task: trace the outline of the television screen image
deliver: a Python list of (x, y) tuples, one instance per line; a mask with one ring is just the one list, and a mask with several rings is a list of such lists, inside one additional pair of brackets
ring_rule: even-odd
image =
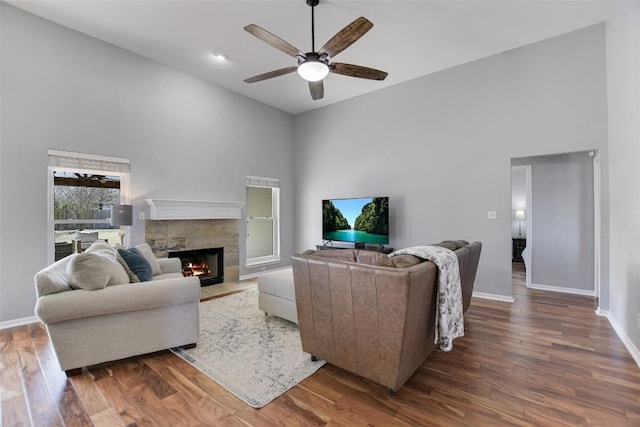
[(371, 197), (363, 198), (327, 199), (322, 202), (323, 240), (350, 242), (361, 244), (376, 244), (381, 245), (389, 243), (389, 197)]

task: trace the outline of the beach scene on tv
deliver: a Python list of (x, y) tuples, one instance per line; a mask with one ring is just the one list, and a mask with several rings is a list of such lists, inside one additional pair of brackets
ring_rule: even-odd
[(358, 198), (323, 200), (323, 239), (328, 240), (375, 244), (389, 244), (388, 226), (389, 208), (388, 197), (379, 197), (377, 198)]

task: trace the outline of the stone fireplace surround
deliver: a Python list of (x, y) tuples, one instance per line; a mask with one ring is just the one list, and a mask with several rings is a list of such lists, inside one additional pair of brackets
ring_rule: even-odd
[(145, 222), (145, 240), (152, 248), (156, 256), (160, 258), (167, 257), (169, 251), (175, 250), (196, 249), (220, 247), (224, 248), (224, 282), (231, 282), (239, 280), (239, 227), (244, 203), (238, 202), (223, 202), (193, 201), (158, 199), (144, 199), (150, 209), (148, 218)]

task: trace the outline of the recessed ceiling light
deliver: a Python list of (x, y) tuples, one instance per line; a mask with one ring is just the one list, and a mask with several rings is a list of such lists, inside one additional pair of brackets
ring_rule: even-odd
[(214, 60), (221, 62), (223, 62), (227, 61), (228, 58), (224, 55), (219, 53), (212, 53), (211, 56)]

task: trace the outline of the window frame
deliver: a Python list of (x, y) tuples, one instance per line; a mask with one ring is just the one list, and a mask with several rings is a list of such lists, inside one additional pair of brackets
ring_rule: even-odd
[[(246, 213), (245, 217), (246, 223), (246, 231), (245, 242), (246, 254), (245, 267), (253, 267), (267, 265), (281, 262), (280, 243), (280, 196), (279, 179), (261, 177), (247, 176), (247, 182), (245, 186), (246, 204)], [(249, 222), (263, 222), (269, 220), (272, 224), (272, 254), (265, 256), (249, 258)], [(248, 196), (250, 187), (259, 188), (267, 188), (271, 189), (271, 203), (272, 211), (270, 217), (248, 217), (249, 207), (249, 198)]]
[[(47, 171), (48, 171), (47, 196), (47, 260), (48, 264), (52, 264), (55, 260), (55, 224), (91, 223), (111, 223), (107, 220), (56, 220), (54, 203), (55, 201), (54, 192), (55, 188), (54, 177), (54, 171), (65, 172), (74, 172), (86, 174), (100, 174), (120, 177), (120, 204), (129, 204), (130, 198), (130, 172), (107, 170), (109, 168), (94, 168), (86, 167), (87, 163), (101, 164), (102, 163), (111, 163), (125, 165), (128, 170), (130, 162), (128, 159), (54, 150), (49, 150), (49, 158), (54, 157), (63, 157), (77, 159), (78, 167), (72, 166), (66, 166), (52, 165), (50, 159)], [(124, 245), (130, 245), (129, 232), (125, 236)]]

